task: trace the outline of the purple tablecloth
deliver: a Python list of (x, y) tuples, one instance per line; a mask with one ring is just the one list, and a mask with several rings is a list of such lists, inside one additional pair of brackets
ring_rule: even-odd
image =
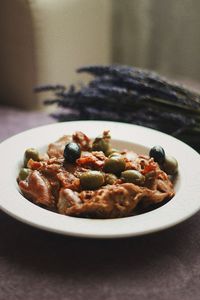
[[(200, 212), (182, 224), (175, 227), (155, 234), (134, 238), (114, 240), (92, 240), (67, 237), (50, 233), (31, 227), (13, 219), (0, 211), (0, 300), (30, 299), (39, 300), (47, 299), (58, 300), (79, 300), (83, 299), (100, 300), (104, 299), (119, 300), (131, 299), (136, 300), (171, 300), (175, 299), (188, 300), (200, 300)], [(26, 129), (43, 124), (53, 121), (42, 113), (34, 112), (29, 113), (6, 108), (0, 108), (0, 140)]]

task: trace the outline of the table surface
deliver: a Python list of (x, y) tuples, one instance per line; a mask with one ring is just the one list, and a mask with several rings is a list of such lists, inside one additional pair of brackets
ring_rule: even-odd
[[(184, 300), (200, 300), (200, 212), (187, 221), (172, 228), (155, 234), (133, 238), (110, 240), (84, 239), (68, 237), (46, 232), (29, 226), (19, 222), (0, 211), (0, 300), (31, 299), (38, 300), (49, 299), (58, 300), (62, 299), (71, 300), (91, 299), (95, 300), (105, 299), (122, 300), (132, 299), (144, 300), (148, 299), (159, 300), (179, 299)], [(0, 108), (0, 141), (20, 131), (40, 125), (55, 122), (42, 112), (25, 112), (3, 107), (5, 108)]]

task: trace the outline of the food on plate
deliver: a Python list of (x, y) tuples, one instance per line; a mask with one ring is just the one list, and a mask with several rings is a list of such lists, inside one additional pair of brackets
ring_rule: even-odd
[(24, 166), (26, 167), (29, 160), (30, 159), (34, 159), (32, 160), (38, 161), (39, 159), (39, 154), (37, 150), (33, 148), (29, 148), (25, 151), (24, 158)]
[(154, 158), (154, 161), (159, 163), (159, 165), (161, 165), (163, 170), (169, 175), (173, 175), (177, 173), (178, 169), (178, 164), (177, 160), (173, 157), (169, 155), (165, 155), (165, 151), (164, 150), (161, 146), (157, 145), (157, 146), (152, 147), (149, 152), (149, 156)]
[(117, 149), (113, 148), (110, 133), (109, 131), (105, 131), (99, 136), (92, 140), (82, 132), (78, 131), (71, 136), (67, 134), (58, 140), (48, 145), (47, 153), (40, 154), (37, 149), (30, 148), (25, 151), (24, 158), (24, 164), (19, 173), (17, 180), (22, 194), (29, 200), (36, 204), (45, 208), (61, 214), (77, 217), (96, 218), (117, 218), (131, 216), (139, 209), (145, 211), (146, 208), (153, 208), (171, 199), (175, 193), (173, 185), (173, 177), (178, 171), (178, 164), (176, 159), (168, 155), (161, 146), (155, 146), (149, 150), (149, 155), (137, 154), (134, 150)]
[(173, 157), (169, 155), (168, 154), (165, 158), (165, 161), (163, 163), (163, 168), (168, 175), (173, 175), (177, 173), (178, 169), (178, 164), (177, 160)]
[(163, 148), (161, 146), (157, 145), (153, 147), (152, 147), (149, 152), (149, 156), (154, 158), (154, 161), (160, 164), (162, 164), (165, 160), (165, 152)]

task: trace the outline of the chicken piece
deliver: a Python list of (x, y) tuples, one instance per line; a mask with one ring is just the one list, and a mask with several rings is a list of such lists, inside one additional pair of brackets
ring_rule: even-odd
[(171, 199), (175, 194), (172, 183), (168, 177), (167, 174), (162, 171), (160, 171), (160, 172), (156, 174), (155, 178), (153, 179), (149, 188), (146, 188), (146, 196), (145, 194), (142, 200), (142, 206), (146, 208), (147, 207), (153, 204), (157, 204), (163, 202), (163, 201)]
[(50, 158), (54, 157), (58, 158), (62, 158), (63, 156), (64, 149), (66, 144), (72, 141), (72, 137), (70, 136), (64, 135), (64, 136), (60, 138), (60, 139), (53, 143), (49, 144), (48, 148), (47, 153)]
[(62, 192), (61, 197), (58, 202), (58, 210), (67, 215), (76, 216), (85, 216), (95, 218), (113, 218), (126, 216), (131, 214), (133, 210), (139, 202), (142, 195), (142, 189), (135, 185), (127, 183), (121, 185), (109, 186), (96, 191), (82, 191), (79, 195), (75, 192), (70, 191), (72, 190), (67, 190), (67, 193)]
[(72, 137), (74, 142), (77, 143), (80, 147), (82, 151), (87, 151), (91, 150), (91, 141), (85, 134), (80, 131), (76, 131), (73, 135)]
[(29, 160), (28, 164), (28, 168), (33, 170), (37, 170), (41, 172), (48, 172), (50, 174), (55, 174), (59, 172), (63, 169), (63, 159), (54, 157), (50, 159), (42, 161), (35, 161), (31, 159)]
[(32, 201), (36, 204), (41, 204), (46, 206), (47, 207), (53, 207), (54, 205), (54, 201), (53, 197), (51, 193), (51, 185), (49, 181), (36, 170), (35, 170), (30, 173), (26, 180), (23, 180), (19, 182), (19, 186), (21, 190), (25, 197), (26, 197)]
[(152, 190), (144, 187), (140, 187), (132, 183), (125, 183), (121, 184), (107, 186), (95, 191), (83, 191), (79, 194), (69, 189), (62, 189), (60, 193), (58, 204), (58, 211), (67, 215), (82, 217), (99, 218), (115, 218), (128, 216), (132, 215), (134, 210), (140, 201), (145, 207), (151, 204), (156, 204), (161, 202), (166, 199), (170, 199), (174, 194), (172, 190), (163, 192), (156, 190)]
[(79, 190), (80, 186), (80, 180), (75, 176), (71, 173), (66, 171), (63, 171), (57, 174), (57, 178), (58, 178), (60, 182), (62, 187), (71, 189), (72, 190)]
[(78, 193), (67, 188), (62, 188), (60, 191), (57, 206), (59, 213), (64, 214), (65, 214), (67, 209), (71, 207), (76, 205), (76, 207), (80, 205), (82, 202), (78, 195)]

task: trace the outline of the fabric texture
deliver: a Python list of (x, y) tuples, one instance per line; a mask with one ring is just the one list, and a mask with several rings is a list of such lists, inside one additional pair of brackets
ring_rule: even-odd
[[(33, 300), (80, 300), (85, 299), (100, 300), (104, 299), (115, 300), (150, 300), (174, 300), (200, 300), (200, 212), (185, 222), (167, 230), (153, 234), (134, 238), (107, 240), (85, 239), (68, 237), (46, 232), (26, 225), (8, 216), (4, 212), (0, 212), (0, 300), (16, 300), (20, 299)], [(0, 108), (0, 141), (18, 132), (35, 126), (54, 122), (52, 119), (40, 112), (27, 112), (6, 108)]]
[(200, 20), (199, 16), (200, 4), (198, 0), (145, 0), (113, 0), (113, 61), (121, 63), (154, 70), (166, 76), (170, 76), (174, 78), (184, 76), (196, 80), (200, 80), (200, 74), (198, 66), (200, 62), (200, 58), (199, 54), (200, 48)]

